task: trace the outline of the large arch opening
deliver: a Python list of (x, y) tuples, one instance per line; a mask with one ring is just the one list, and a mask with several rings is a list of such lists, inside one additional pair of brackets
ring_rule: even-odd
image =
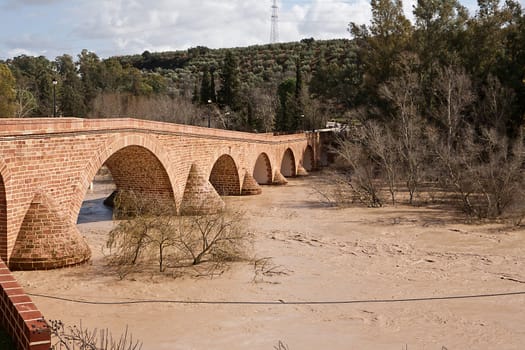
[(286, 177), (295, 177), (296, 175), (296, 171), (295, 158), (292, 151), (288, 148), (285, 152), (282, 159), (281, 164), (281, 174)]
[(164, 166), (152, 152), (141, 146), (134, 145), (125, 147), (112, 154), (103, 164), (94, 177), (84, 197), (77, 221), (80, 224), (88, 222), (112, 220), (114, 202), (116, 194), (132, 194), (132, 197), (125, 197), (129, 200), (140, 200), (141, 205), (155, 206), (175, 210), (175, 199), (170, 179)]
[(7, 262), (7, 204), (5, 188), (4, 179), (1, 173), (0, 176), (0, 258)]
[(308, 171), (312, 171), (314, 168), (314, 155), (313, 150), (311, 146), (307, 146), (304, 152), (303, 157), (303, 165), (304, 169)]
[(257, 158), (253, 173), (253, 176), (259, 185), (265, 184), (272, 184), (272, 171), (270, 161), (266, 153), (261, 153)]
[(240, 195), (241, 187), (237, 167), (232, 157), (228, 155), (223, 155), (218, 158), (213, 167), (210, 174), (209, 180), (219, 195), (223, 196), (234, 195)]

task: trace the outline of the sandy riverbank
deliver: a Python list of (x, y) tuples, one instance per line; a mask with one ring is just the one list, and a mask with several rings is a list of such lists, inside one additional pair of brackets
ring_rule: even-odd
[[(141, 299), (201, 300), (214, 301), (325, 301), (418, 298), (525, 291), (525, 230), (503, 225), (465, 225), (460, 218), (439, 210), (406, 207), (338, 209), (327, 207), (312, 187), (318, 185), (315, 177), (293, 180), (286, 187), (264, 187), (261, 196), (225, 198), (228, 206), (244, 208), (247, 218), (247, 227), (254, 235), (252, 256), (259, 258), (268, 257), (280, 273), (273, 276), (255, 276), (253, 263), (236, 263), (214, 279), (162, 276), (152, 273), (121, 281), (105, 272), (101, 250), (112, 224), (111, 213), (100, 205), (109, 188), (99, 187), (87, 195), (78, 226), (89, 242), (94, 256), (92, 264), (59, 270), (15, 273), (27, 292), (95, 301), (117, 301)], [(415, 349), (522, 349), (525, 341), (525, 294), (500, 297), (389, 303), (366, 303), (323, 305), (202, 305), (180, 304), (88, 305), (33, 297), (47, 319), (57, 319), (91, 328), (108, 328), (118, 335), (128, 326), (134, 337), (143, 340), (143, 349), (232, 349), (271, 350), (281, 340), (292, 350), (319, 349)]]

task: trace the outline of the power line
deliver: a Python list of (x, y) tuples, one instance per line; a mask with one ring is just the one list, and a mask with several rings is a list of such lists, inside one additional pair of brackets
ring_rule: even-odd
[(119, 305), (142, 304), (151, 304), (155, 303), (170, 304), (179, 304), (230, 305), (332, 305), (355, 304), (390, 303), (420, 302), (429, 301), (454, 300), (499, 297), (510, 296), (525, 295), (525, 291), (519, 291), (517, 292), (510, 292), (483, 294), (479, 294), (448, 296), (425, 297), (415, 298), (386, 299), (336, 300), (331, 301), (327, 300), (317, 301), (287, 301), (280, 299), (276, 301), (233, 301), (181, 300), (159, 299), (151, 299), (107, 302), (99, 301), (82, 300), (35, 293), (27, 293), (27, 295), (34, 297), (38, 297), (75, 303), (95, 305)]

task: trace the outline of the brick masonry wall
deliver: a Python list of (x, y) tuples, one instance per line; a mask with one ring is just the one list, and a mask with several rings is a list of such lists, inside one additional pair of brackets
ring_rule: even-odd
[(6, 266), (2, 259), (0, 259), (0, 324), (7, 332), (11, 337), (18, 350), (49, 350), (51, 345), (50, 330), (42, 315), (31, 299), (24, 291)]
[[(119, 188), (127, 188), (174, 203), (179, 213), (184, 208), (197, 208), (204, 197), (214, 199), (210, 202), (220, 206), (222, 202), (216, 195), (217, 190), (224, 194), (240, 194), (247, 173), (253, 176), (258, 157), (264, 153), (268, 158), (264, 163), (271, 182), (275, 181), (272, 175), (288, 169), (284, 176), (295, 176), (308, 144), (316, 151), (316, 137), (312, 134), (302, 134), (274, 136), (270, 134), (254, 134), (130, 119), (107, 119), (101, 120), (69, 118), (45, 119), (0, 119), (0, 257), (11, 264), (11, 259), (25, 259), (31, 244), (23, 244), (27, 240), (34, 240), (41, 247), (32, 251), (32, 258), (45, 269), (79, 262), (88, 258), (84, 251), (82, 241), (76, 229), (78, 214), (90, 182), (103, 164), (107, 164)], [(54, 254), (56, 259), (45, 255), (49, 245), (64, 246), (69, 238), (78, 249), (75, 255), (80, 259), (70, 259), (68, 253)], [(28, 225), (27, 214), (39, 218), (36, 225)], [(53, 218), (54, 233), (46, 226), (46, 217)], [(47, 198), (45, 205), (36, 203), (35, 198)], [(190, 180), (190, 169), (195, 169), (195, 175)], [(194, 203), (183, 203), (183, 200), (198, 201)], [(18, 237), (23, 237), (23, 242), (16, 243)], [(246, 190), (245, 194), (258, 191)]]

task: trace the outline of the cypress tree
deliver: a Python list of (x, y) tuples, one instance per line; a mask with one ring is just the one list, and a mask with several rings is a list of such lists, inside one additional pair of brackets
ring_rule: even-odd
[(203, 70), (203, 74), (201, 82), (200, 96), (200, 100), (201, 104), (207, 104), (210, 99), (211, 101), (210, 88), (210, 77), (209, 70), (207, 66), (205, 66)]
[(221, 88), (219, 91), (219, 103), (225, 106), (229, 106), (233, 110), (237, 112), (240, 108), (239, 96), (240, 88), (239, 71), (238, 62), (236, 58), (230, 50), (226, 54), (221, 73), (220, 77), (221, 83)]

